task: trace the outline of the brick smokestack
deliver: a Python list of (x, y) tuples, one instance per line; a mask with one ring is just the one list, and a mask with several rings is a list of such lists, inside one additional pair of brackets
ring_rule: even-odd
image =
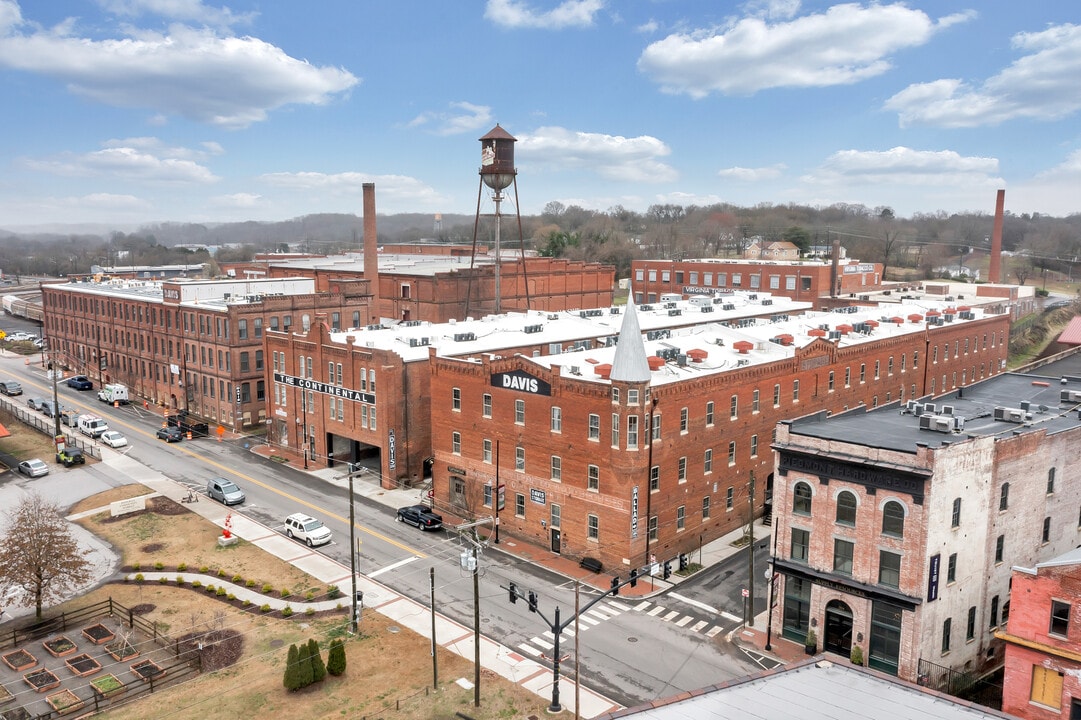
[(364, 183), (362, 187), (363, 193), (363, 205), (364, 267), (363, 274), (365, 279), (369, 280), (369, 290), (372, 294), (372, 298), (369, 313), (373, 319), (379, 317), (379, 288), (378, 265), (378, 252), (375, 195), (375, 183)]
[(989, 281), (995, 283), (1002, 282), (1001, 270), (1002, 236), (1003, 229), (1004, 201), (1005, 191), (1000, 189), (997, 193), (996, 209), (994, 217), (989, 268)]
[(834, 237), (832, 241), (831, 250), (831, 265), (830, 280), (831, 284), (830, 291), (830, 297), (837, 297), (840, 286), (839, 277), (840, 247), (840, 242), (839, 237)]

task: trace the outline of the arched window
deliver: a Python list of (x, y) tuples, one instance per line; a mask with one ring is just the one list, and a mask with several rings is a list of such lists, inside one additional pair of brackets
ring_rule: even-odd
[(811, 488), (807, 483), (801, 482), (794, 487), (793, 496), (793, 513), (808, 516), (811, 514), (811, 507), (812, 493)]
[(1009, 482), (1004, 482), (1001, 488), (1000, 495), (999, 510), (1004, 511), (1008, 509), (1009, 499)]
[(854, 526), (856, 520), (857, 498), (852, 492), (844, 491), (837, 496), (836, 509), (836, 522), (845, 525)]
[(899, 538), (903, 537), (904, 528), (905, 512), (903, 505), (896, 501), (888, 501), (883, 508), (882, 534)]

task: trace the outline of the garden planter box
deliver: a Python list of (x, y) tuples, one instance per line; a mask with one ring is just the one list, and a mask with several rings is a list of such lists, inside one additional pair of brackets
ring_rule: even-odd
[(165, 675), (165, 671), (158, 665), (150, 659), (146, 659), (130, 665), (130, 669), (133, 674), (140, 679), (146, 681), (159, 679)]
[(114, 675), (110, 674), (106, 674), (90, 682), (96, 693), (106, 699), (115, 697), (124, 693), (126, 689), (125, 685)]
[(37, 661), (35, 657), (26, 650), (20, 649), (2, 655), (3, 662), (14, 671), (19, 672), (29, 669), (37, 665)]
[(115, 635), (112, 630), (100, 623), (82, 629), (82, 635), (88, 640), (96, 645), (102, 645), (114, 639)]
[(78, 648), (75, 643), (65, 636), (59, 636), (43, 641), (43, 645), (48, 652), (55, 657), (63, 657), (75, 653)]
[(60, 685), (60, 680), (53, 673), (43, 668), (38, 670), (28, 673), (23, 676), (24, 681), (39, 693), (54, 689)]
[(46, 700), (58, 714), (65, 715), (82, 709), (85, 705), (85, 701), (81, 699), (70, 690), (65, 689), (47, 697)]
[(110, 644), (105, 646), (107, 653), (116, 661), (121, 662), (129, 660), (139, 656), (139, 651), (129, 644)]
[(85, 677), (93, 674), (101, 670), (101, 666), (99, 662), (84, 652), (83, 654), (71, 657), (65, 663), (73, 674), (80, 677)]
[(14, 700), (15, 696), (4, 687), (0, 684), (0, 705), (3, 705)]

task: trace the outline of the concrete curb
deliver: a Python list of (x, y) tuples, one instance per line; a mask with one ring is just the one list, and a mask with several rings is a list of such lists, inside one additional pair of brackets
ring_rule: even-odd
[[(130, 572), (123, 576), (124, 582), (137, 583), (136, 574), (143, 575), (143, 584), (159, 584), (162, 578), (168, 581), (167, 585), (206, 593), (205, 588), (212, 585), (216, 588), (224, 588), (227, 593), (232, 593), (237, 600), (247, 600), (254, 606), (268, 605), (274, 610), (281, 610), (288, 606), (295, 612), (306, 612), (309, 608), (317, 612), (322, 611), (342, 609), (351, 606), (351, 601), (347, 593), (342, 593), (339, 598), (314, 602), (305, 600), (302, 596), (284, 598), (266, 595), (254, 589), (239, 585), (218, 576), (199, 573), (153, 571), (149, 572)], [(177, 576), (183, 577), (185, 584), (180, 587), (176, 581)], [(200, 582), (202, 587), (196, 588), (191, 585), (196, 581)]]

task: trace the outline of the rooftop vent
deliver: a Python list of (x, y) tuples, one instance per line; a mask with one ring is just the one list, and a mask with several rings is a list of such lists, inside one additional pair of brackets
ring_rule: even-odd
[(464, 333), (458, 333), (454, 334), (453, 338), (455, 342), (475, 341), (476, 337), (475, 333), (471, 332), (466, 332)]
[(543, 330), (543, 325), (539, 324), (532, 325), (528, 325), (523, 328), (523, 331), (527, 334), (532, 334), (540, 332)]
[(414, 347), (427, 346), (430, 344), (430, 337), (414, 337), (409, 339), (409, 343), (410, 347)]
[(1032, 418), (1031, 414), (1020, 408), (998, 407), (994, 407), (994, 420), (1016, 423), (1022, 423)]
[(1081, 391), (1075, 390), (1061, 390), (1060, 395), (1060, 401), (1065, 402), (1081, 403)]
[(963, 429), (964, 422), (963, 418), (941, 415), (922, 415), (919, 419), (919, 425), (920, 429), (925, 429), (943, 433), (950, 433), (954, 431)]
[(668, 310), (668, 316), (679, 316), (682, 314), (682, 310), (678, 308), (672, 308)]

